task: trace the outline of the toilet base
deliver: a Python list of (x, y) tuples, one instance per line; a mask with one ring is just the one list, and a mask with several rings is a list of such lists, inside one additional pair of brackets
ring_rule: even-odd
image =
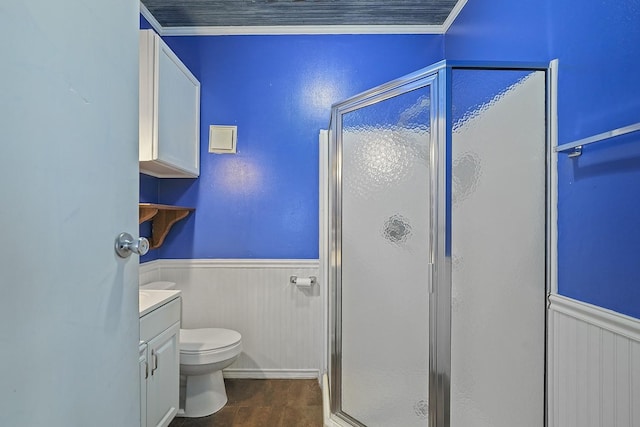
[(221, 369), (208, 374), (186, 376), (186, 385), (184, 389), (184, 399), (182, 395), (180, 401), (184, 403), (184, 407), (177, 416), (191, 418), (208, 416), (218, 411), (224, 407), (228, 400)]

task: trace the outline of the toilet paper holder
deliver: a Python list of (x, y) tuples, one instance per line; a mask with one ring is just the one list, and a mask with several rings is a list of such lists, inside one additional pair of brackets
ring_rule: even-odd
[(317, 280), (316, 276), (310, 276), (307, 278), (300, 278), (297, 276), (292, 275), (291, 277), (290, 275), (290, 283), (295, 285), (299, 287), (310, 287), (316, 284)]

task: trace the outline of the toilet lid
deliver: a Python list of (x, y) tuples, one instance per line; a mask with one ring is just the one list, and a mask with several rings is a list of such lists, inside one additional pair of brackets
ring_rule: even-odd
[(180, 329), (180, 351), (184, 353), (209, 351), (226, 348), (238, 344), (241, 339), (241, 335), (237, 331), (219, 328), (203, 328), (199, 329)]

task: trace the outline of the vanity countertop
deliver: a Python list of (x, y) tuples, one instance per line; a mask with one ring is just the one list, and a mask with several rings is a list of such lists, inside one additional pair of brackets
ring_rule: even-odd
[(139, 316), (142, 317), (159, 307), (179, 297), (182, 291), (177, 290), (157, 290), (145, 289), (139, 291)]

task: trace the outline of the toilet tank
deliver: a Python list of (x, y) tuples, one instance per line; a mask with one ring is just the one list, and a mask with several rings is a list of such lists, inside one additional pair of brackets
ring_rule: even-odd
[(176, 288), (176, 284), (175, 282), (165, 281), (155, 281), (157, 282), (152, 282), (140, 286), (141, 289), (154, 290), (171, 290)]

